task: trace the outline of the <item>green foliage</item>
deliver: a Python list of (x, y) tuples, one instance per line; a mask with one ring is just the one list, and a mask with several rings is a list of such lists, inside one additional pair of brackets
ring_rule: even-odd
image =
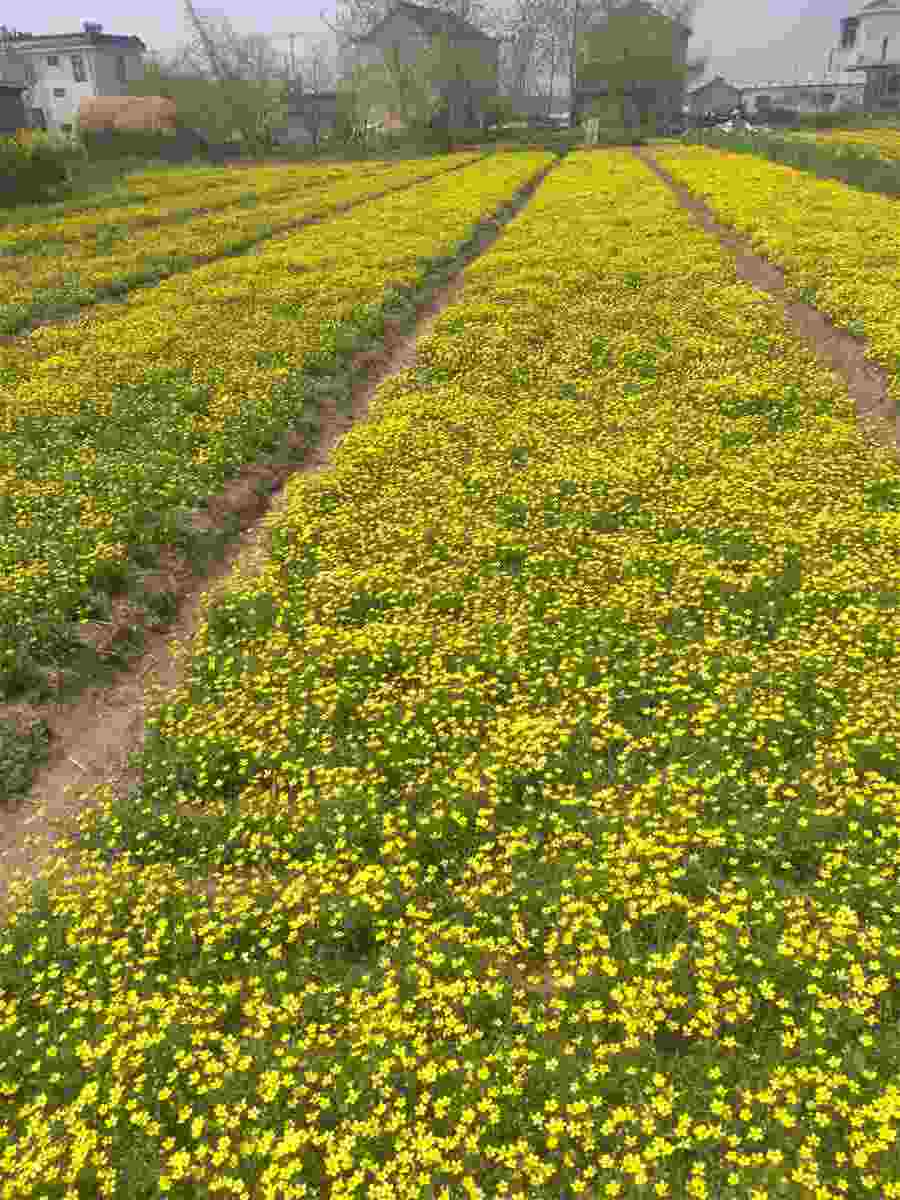
[(271, 144), (272, 129), (286, 119), (286, 96), (283, 81), (232, 80), (222, 81), (195, 76), (177, 75), (156, 64), (147, 64), (143, 79), (129, 83), (128, 94), (135, 96), (162, 95), (176, 103), (179, 124), (197, 130), (212, 142), (228, 141), (237, 136), (244, 141), (252, 152)]
[(35, 721), (25, 735), (21, 734), (10, 721), (0, 721), (0, 801), (7, 802), (27, 794), (37, 769), (47, 761), (50, 733), (45, 721)]
[(900, 162), (882, 158), (870, 147), (819, 143), (755, 131), (752, 135), (699, 129), (685, 136), (685, 141), (742, 153), (760, 155), (772, 161), (806, 171), (824, 179), (836, 179), (852, 187), (893, 196), (900, 195)]
[(67, 162), (72, 152), (43, 134), (22, 130), (16, 136), (0, 138), (0, 207), (13, 207), (20, 204), (38, 202), (66, 189), (71, 182)]
[(665, 105), (666, 97), (678, 93), (696, 68), (683, 63), (680, 48), (679, 24), (660, 13), (622, 10), (611, 12), (601, 28), (584, 31), (577, 46), (577, 72), (580, 86), (607, 84), (610, 97), (620, 105), (623, 124), (630, 129), (639, 125), (647, 127), (654, 109)]

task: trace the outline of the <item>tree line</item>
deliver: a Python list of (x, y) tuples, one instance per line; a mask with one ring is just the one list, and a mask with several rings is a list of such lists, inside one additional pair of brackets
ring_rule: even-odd
[[(592, 111), (613, 114), (627, 124), (643, 117), (666, 95), (680, 94), (686, 82), (705, 71), (706, 60), (687, 61), (678, 40), (695, 12), (696, 0), (514, 0), (506, 9), (493, 8), (482, 0), (433, 0), (431, 7), (454, 14), (499, 40), (498, 68), (495, 74), (476, 49), (437, 35), (411, 62), (394, 49), (378, 61), (339, 72), (334, 51), (347, 63), (356, 39), (366, 36), (391, 9), (391, 0), (340, 0), (335, 14), (321, 17), (333, 36), (308, 44), (292, 63), (276, 49), (269, 34), (238, 34), (222, 12), (200, 12), (185, 0), (185, 14), (190, 37), (172, 55), (149, 54), (143, 80), (128, 87), (132, 95), (160, 94), (175, 100), (182, 123), (201, 129), (210, 140), (225, 141), (237, 136), (249, 146), (266, 148), (274, 142), (277, 129), (287, 123), (288, 107), (300, 97), (337, 92), (339, 135), (351, 137), (365, 127), (373, 113), (391, 111), (408, 130), (435, 124), (446, 106), (443, 85), (450, 78), (479, 88), (481, 118), (488, 125), (511, 120), (525, 97), (541, 97), (549, 113), (557, 97), (569, 101), (575, 121)], [(578, 89), (593, 88), (595, 97), (584, 111), (574, 102)], [(316, 141), (316, 105), (304, 105)], [(605, 86), (606, 98), (595, 96)]]

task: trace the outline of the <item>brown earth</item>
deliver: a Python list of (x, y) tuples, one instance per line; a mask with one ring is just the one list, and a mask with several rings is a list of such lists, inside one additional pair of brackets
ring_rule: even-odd
[[(51, 858), (57, 858), (65, 877), (72, 879), (79, 863), (74, 848), (61, 855), (59, 838), (77, 833), (76, 817), (92, 800), (92, 789), (106, 783), (121, 797), (140, 779), (129, 758), (142, 747), (145, 720), (160, 698), (177, 686), (201, 612), (202, 593), (222, 588), (235, 565), (250, 566), (266, 554), (266, 541), (261, 519), (268, 510), (283, 505), (285, 483), (293, 473), (327, 470), (332, 452), (348, 429), (367, 418), (370, 398), (387, 376), (415, 365), (415, 341), (455, 297), (463, 282), (459, 274), (419, 311), (416, 331), (405, 335), (394, 325), (387, 326), (383, 348), (356, 356), (355, 366), (368, 368), (368, 378), (354, 390), (349, 415), (340, 415), (331, 403), (322, 405), (322, 438), (301, 466), (249, 465), (234, 482), (210, 502), (207, 519), (213, 524), (226, 513), (239, 513), (242, 534), (211, 572), (198, 577), (172, 553), (159, 572), (160, 586), (173, 588), (179, 597), (179, 616), (166, 632), (148, 635), (145, 653), (110, 688), (89, 690), (72, 705), (23, 712), (22, 717), (43, 716), (52, 729), (52, 758), (37, 776), (29, 798), (14, 812), (0, 812), (0, 908), (10, 909), (10, 885), (16, 877), (33, 880)], [(784, 307), (790, 323), (845, 380), (861, 421), (867, 422), (878, 440), (891, 439), (898, 446), (897, 416), (890, 413), (884, 371), (865, 360), (865, 343), (836, 327), (809, 305), (789, 301)], [(786, 291), (782, 273), (748, 249), (745, 239), (714, 222), (705, 206), (672, 181), (644, 148), (635, 151), (671, 188), (704, 228), (716, 235), (735, 257), (739, 277), (779, 298)], [(526, 987), (545, 996), (561, 986), (547, 976), (544, 965), (531, 962)], [(110, 639), (129, 615), (123, 606), (109, 626), (97, 626), (97, 644)], [(520, 957), (518, 963), (494, 961), (493, 965), (521, 982), (525, 963)], [(215, 879), (197, 881), (209, 896), (216, 887)]]

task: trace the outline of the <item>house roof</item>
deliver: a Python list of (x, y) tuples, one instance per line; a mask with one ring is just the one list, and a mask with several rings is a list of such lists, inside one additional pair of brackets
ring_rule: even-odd
[(715, 85), (722, 85), (735, 91), (739, 90), (735, 85), (731, 84), (721, 75), (717, 75), (712, 79), (693, 89), (688, 92), (689, 95), (696, 95)]
[(17, 35), (9, 41), (18, 50), (29, 49), (34, 44), (62, 42), (101, 45), (109, 45), (119, 47), (133, 47), (142, 51), (147, 49), (140, 37), (132, 35), (114, 35), (89, 31), (90, 32), (79, 31), (71, 33), (35, 35)]
[(490, 41), (496, 40), (469, 22), (449, 12), (419, 5), (400, 0), (367, 34), (351, 39), (358, 44), (370, 41), (391, 19), (398, 12), (414, 22), (426, 33), (432, 36), (444, 34), (452, 38), (479, 38)]
[[(661, 12), (656, 5), (646, 0), (629, 0), (612, 11), (621, 12), (641, 13), (647, 15), (667, 15)], [(589, 21), (589, 28), (597, 29), (608, 21), (608, 13), (601, 12)], [(690, 35), (694, 32), (685, 22), (675, 18), (670, 18), (677, 24), (681, 25), (684, 30)]]
[(880, 9), (900, 11), (900, 2), (897, 0), (868, 0), (870, 1), (862, 6), (859, 13)]

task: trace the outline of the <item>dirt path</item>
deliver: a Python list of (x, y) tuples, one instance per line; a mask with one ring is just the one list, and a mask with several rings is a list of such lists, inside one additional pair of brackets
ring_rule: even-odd
[(788, 322), (826, 364), (842, 377), (856, 406), (857, 418), (869, 439), (885, 446), (900, 448), (900, 416), (888, 394), (886, 371), (865, 358), (866, 342), (833, 325), (830, 319), (813, 307), (802, 302), (788, 299), (784, 274), (778, 267), (751, 250), (749, 239), (715, 220), (710, 209), (693, 195), (658, 164), (649, 150), (635, 147), (634, 153), (645, 162), (670, 189), (703, 229), (715, 235), (723, 246), (735, 258), (738, 277), (781, 301)]

